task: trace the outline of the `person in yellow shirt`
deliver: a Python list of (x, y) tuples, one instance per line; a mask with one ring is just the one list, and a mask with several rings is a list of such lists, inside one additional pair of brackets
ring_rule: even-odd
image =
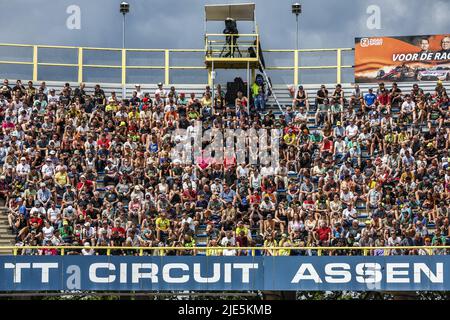
[(115, 113), (117, 112), (117, 105), (115, 100), (111, 100), (105, 107), (105, 112), (108, 113), (108, 112)]
[(128, 119), (131, 120), (137, 120), (137, 122), (140, 118), (140, 113), (137, 109), (136, 107), (133, 107), (131, 111), (128, 114)]
[(294, 145), (296, 141), (296, 137), (297, 137), (295, 133), (294, 133), (292, 129), (289, 129), (288, 133), (286, 133), (283, 137), (284, 140), (287, 145)]
[(409, 176), (410, 180), (410, 182), (415, 180), (415, 176), (413, 172), (414, 171), (409, 170), (405, 170), (401, 175), (400, 179), (400, 183), (404, 183), (408, 182), (406, 180)]
[(212, 102), (211, 95), (208, 93), (206, 93), (201, 100), (201, 103), (203, 107), (210, 107), (212, 106)]
[(248, 237), (249, 233), (249, 229), (243, 224), (243, 221), (239, 221), (235, 230), (235, 235), (237, 236), (241, 234), (241, 232), (242, 230), (247, 237)]
[(168, 237), (170, 230), (170, 220), (166, 217), (166, 213), (165, 212), (161, 212), (160, 216), (157, 218), (155, 223), (156, 225), (157, 235), (157, 239), (160, 241), (164, 242)]
[(222, 249), (221, 247), (217, 245), (217, 240), (213, 239), (209, 242), (208, 248), (206, 251), (206, 256), (221, 256), (222, 254)]
[(266, 247), (265, 251), (265, 255), (268, 256), (276, 256), (278, 252), (277, 251), (277, 250), (270, 249), (266, 249), (268, 248), (277, 246), (277, 242), (272, 235), (268, 235), (267, 234), (266, 239), (264, 242), (264, 247)]
[(56, 186), (56, 190), (58, 194), (62, 194), (64, 193), (67, 186), (70, 186), (70, 181), (65, 166), (62, 166), (58, 172), (54, 175), (54, 181)]
[(280, 256), (290, 256), (290, 254), (291, 250), (286, 248), (293, 246), (292, 245), (292, 241), (288, 238), (288, 235), (284, 233), (282, 236), (282, 238), (279, 243), (279, 247), (283, 247), (283, 249), (279, 249), (278, 254)]

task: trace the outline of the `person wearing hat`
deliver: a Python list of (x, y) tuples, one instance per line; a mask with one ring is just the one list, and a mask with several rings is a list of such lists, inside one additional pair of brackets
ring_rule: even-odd
[(160, 82), (157, 84), (158, 88), (158, 89), (155, 90), (155, 97), (158, 96), (163, 99), (166, 99), (167, 97), (167, 91), (163, 88), (163, 84), (164, 83)]
[(52, 194), (50, 190), (49, 190), (44, 182), (43, 182), (39, 184), (40, 188), (37, 192), (37, 201), (41, 203), (41, 205), (45, 208), (47, 208), (50, 202)]
[(27, 159), (25, 157), (21, 157), (19, 162), (16, 167), (16, 174), (24, 178), (28, 175), (31, 170), (30, 164), (27, 163)]
[(55, 167), (53, 163), (51, 158), (47, 158), (44, 165), (41, 167), (41, 171), (44, 179), (49, 178), (53, 178), (53, 177), (55, 173)]

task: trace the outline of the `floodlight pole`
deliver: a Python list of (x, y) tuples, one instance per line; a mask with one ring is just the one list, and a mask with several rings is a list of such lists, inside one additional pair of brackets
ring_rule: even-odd
[(302, 9), (301, 4), (297, 3), (293, 3), (291, 9), (292, 9), (292, 13), (296, 15), (296, 49), (298, 52), (299, 46), (299, 16), (302, 11)]
[(298, 52), (299, 44), (299, 16), (300, 15), (296, 14), (296, 49)]
[[(125, 17), (126, 15), (129, 11), (130, 6), (129, 3), (125, 2), (121, 2), (120, 5), (120, 11), (123, 15), (122, 34), (122, 55), (124, 54), (125, 44)], [(126, 85), (122, 83), (122, 99), (125, 99), (126, 97)], [(122, 69), (123, 68), (126, 66), (122, 65)]]
[(125, 49), (125, 18), (126, 14), (124, 12), (123, 14), (123, 21), (122, 36), (122, 49)]

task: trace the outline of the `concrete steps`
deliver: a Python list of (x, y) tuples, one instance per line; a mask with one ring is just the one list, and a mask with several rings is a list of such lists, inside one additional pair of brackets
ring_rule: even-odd
[(7, 217), (8, 209), (4, 207), (4, 201), (2, 201), (0, 208), (0, 255), (5, 255), (12, 254), (11, 250), (2, 248), (2, 247), (14, 245), (15, 243), (15, 237), (11, 232), (11, 231), (8, 226), (8, 221)]

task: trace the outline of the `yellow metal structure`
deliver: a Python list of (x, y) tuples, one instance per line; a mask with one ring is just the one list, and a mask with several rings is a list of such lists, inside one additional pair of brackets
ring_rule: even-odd
[[(0, 43), (0, 65), (31, 65), (30, 79), (34, 81), (52, 80), (40, 77), (39, 66), (68, 67), (77, 68), (77, 77), (74, 81), (86, 81), (86, 68), (115, 69), (121, 69), (121, 78), (119, 82), (123, 85), (127, 84), (127, 69), (164, 70), (164, 83), (170, 84), (172, 70), (205, 70), (205, 77), (207, 77), (208, 66), (214, 61), (214, 68), (218, 69), (222, 66), (229, 68), (246, 68), (248, 62), (252, 70), (258, 67), (258, 58), (248, 56), (248, 48), (254, 46), (259, 57), (259, 46), (253, 42), (259, 43), (259, 34), (240, 34), (236, 45), (241, 50), (242, 58), (235, 53), (234, 57), (218, 57), (225, 44), (224, 34), (207, 34), (205, 38), (205, 49), (129, 49), (86, 47), (39, 45), (16, 44)], [(302, 70), (311, 69), (309, 70), (336, 69), (336, 82), (340, 83), (342, 79), (342, 69), (354, 67), (350, 65), (342, 65), (342, 53), (354, 50), (350, 48), (332, 48), (328, 49), (302, 49), (298, 50), (284, 49), (263, 50), (264, 55), (275, 54), (292, 54), (292, 63), (285, 66), (266, 65), (266, 70), (283, 71), (293, 71), (292, 82), (295, 86), (299, 84), (299, 76)], [(39, 60), (42, 49), (51, 50), (65, 49), (75, 52), (77, 59), (71, 63), (53, 62), (49, 61), (43, 62)], [(328, 65), (301, 65), (302, 53), (310, 53), (319, 54), (323, 52), (336, 52), (336, 64)], [(159, 53), (164, 61), (164, 65), (135, 65), (127, 63), (127, 57), (134, 52)], [(170, 57), (176, 53), (189, 53), (193, 54), (204, 53), (204, 65), (191, 66), (187, 65), (170, 65)], [(85, 64), (87, 54), (94, 51), (106, 53), (115, 51), (121, 55), (121, 59), (115, 64)], [(1, 49), (6, 47), (15, 49), (24, 48), (30, 48), (30, 54), (26, 61), (15, 58), (7, 59), (2, 58)], [(207, 78), (204, 83), (210, 82), (210, 77)]]

